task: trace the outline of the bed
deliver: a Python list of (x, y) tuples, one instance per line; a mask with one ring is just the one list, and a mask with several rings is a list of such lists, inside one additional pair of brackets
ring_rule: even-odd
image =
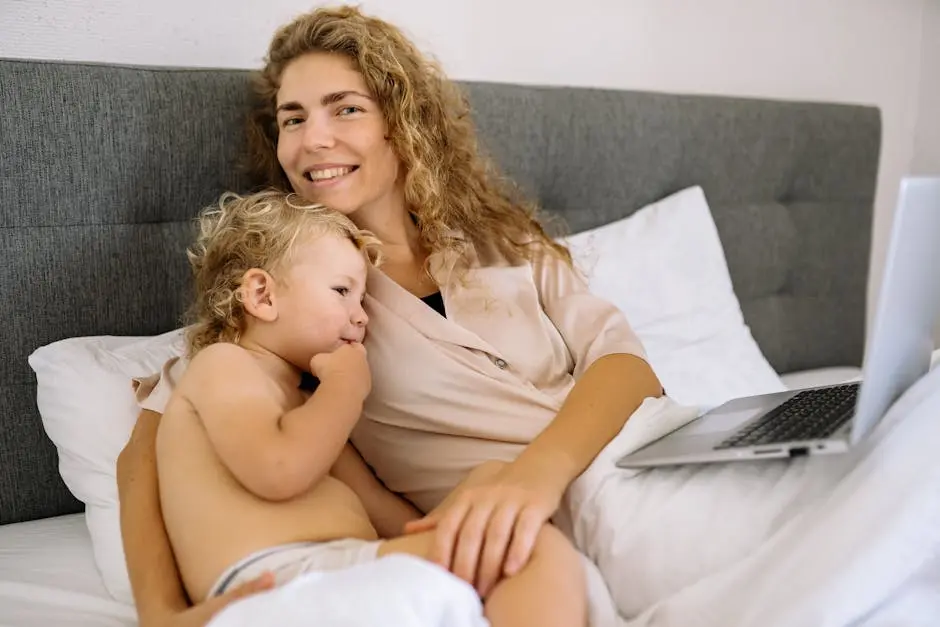
[[(0, 338), (0, 622), (11, 627), (134, 625), (133, 607), (110, 596), (96, 566), (83, 503), (75, 497), (60, 475), (60, 456), (44, 429), (36, 401), (37, 382), (26, 358), (39, 347), (68, 338), (88, 336), (155, 336), (176, 328), (186, 297), (185, 247), (193, 214), (227, 189), (244, 190), (252, 184), (239, 167), (242, 119), (250, 101), (246, 71), (160, 68), (0, 59), (0, 246), (5, 258), (0, 273), (0, 311), (9, 328)], [(525, 85), (465, 83), (483, 143), (514, 180), (576, 233), (627, 217), (637, 209), (689, 186), (701, 186), (707, 195), (745, 324), (769, 364), (795, 386), (855, 377), (862, 360), (873, 201), (881, 138), (879, 111), (864, 106)]]
[(28, 626), (55, 625), (63, 627), (122, 627), (135, 625), (137, 621), (133, 608), (110, 597), (95, 566), (91, 541), (82, 513), (75, 513), (39, 520), (10, 524), (0, 527), (0, 624), (7, 626)]

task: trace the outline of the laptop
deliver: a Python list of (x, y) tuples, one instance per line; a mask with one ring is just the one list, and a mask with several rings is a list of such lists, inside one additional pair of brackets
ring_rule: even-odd
[(874, 323), (869, 332), (860, 382), (823, 386), (733, 399), (703, 414), (695, 420), (617, 461), (619, 467), (632, 468), (780, 458), (845, 452), (871, 432), (897, 398), (929, 370), (934, 343), (933, 334), (940, 310), (940, 178), (905, 178), (901, 183), (898, 206), (894, 218)]

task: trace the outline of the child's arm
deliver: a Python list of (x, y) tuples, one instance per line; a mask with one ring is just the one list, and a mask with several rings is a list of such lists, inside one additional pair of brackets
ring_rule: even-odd
[(412, 504), (389, 490), (377, 479), (353, 446), (347, 443), (332, 469), (330, 474), (344, 483), (354, 491), (362, 502), (372, 523), (382, 538), (392, 538), (402, 535), (405, 524), (410, 521), (419, 519), (422, 515)]
[[(187, 397), (205, 426), (208, 437), (220, 459), (245, 488), (264, 499), (287, 500), (303, 493), (328, 473), (341, 451), (361, 412), (363, 400), (368, 392), (368, 385), (347, 374), (355, 369), (335, 369), (335, 376), (322, 377), (318, 390), (302, 405), (285, 413), (278, 399), (279, 389), (249, 353), (233, 344), (220, 343), (205, 348), (194, 357), (187, 373), (190, 382)], [(356, 349), (343, 346), (339, 351)]]

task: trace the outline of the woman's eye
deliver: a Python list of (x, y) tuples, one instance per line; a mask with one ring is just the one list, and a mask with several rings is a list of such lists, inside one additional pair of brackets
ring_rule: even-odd
[(283, 121), (282, 126), (285, 127), (293, 126), (300, 123), (302, 120), (299, 118), (294, 117), (296, 118), (290, 118)]
[(349, 292), (349, 289), (345, 287), (333, 287), (334, 291), (335, 291), (342, 296), (346, 296)]

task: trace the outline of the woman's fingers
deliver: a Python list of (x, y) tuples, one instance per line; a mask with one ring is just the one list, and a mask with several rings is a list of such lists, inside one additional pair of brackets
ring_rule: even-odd
[(430, 560), (451, 571), (455, 544), (463, 523), (471, 508), (470, 500), (459, 499), (446, 510), (442, 511), (437, 526), (431, 551)]
[(403, 528), (403, 534), (409, 534), (418, 533), (433, 530), (438, 523), (438, 514), (430, 514), (425, 517), (407, 522)]
[(508, 576), (514, 575), (526, 565), (532, 553), (538, 535), (547, 518), (537, 510), (529, 508), (522, 511), (518, 516), (505, 562), (504, 573)]
[(235, 588), (222, 596), (226, 597), (230, 596), (232, 600), (243, 598), (273, 588), (275, 584), (275, 576), (273, 572), (269, 571), (265, 571), (261, 575)]
[(491, 516), (486, 532), (477, 575), (477, 589), (480, 596), (485, 598), (502, 576), (503, 566), (509, 546), (518, 511), (515, 507), (505, 504), (495, 510)]
[(233, 602), (273, 588), (275, 584), (275, 578), (272, 572), (265, 572), (260, 576), (226, 592), (221, 595), (208, 599), (201, 604), (193, 607), (191, 612), (185, 613), (185, 619), (178, 622), (179, 627), (183, 626), (190, 627), (201, 627), (210, 621), (213, 616)]
[(473, 585), (475, 584), (478, 566), (485, 536), (495, 504), (484, 502), (475, 504), (463, 521), (457, 534), (453, 555), (453, 562), (451, 570), (454, 575)]

